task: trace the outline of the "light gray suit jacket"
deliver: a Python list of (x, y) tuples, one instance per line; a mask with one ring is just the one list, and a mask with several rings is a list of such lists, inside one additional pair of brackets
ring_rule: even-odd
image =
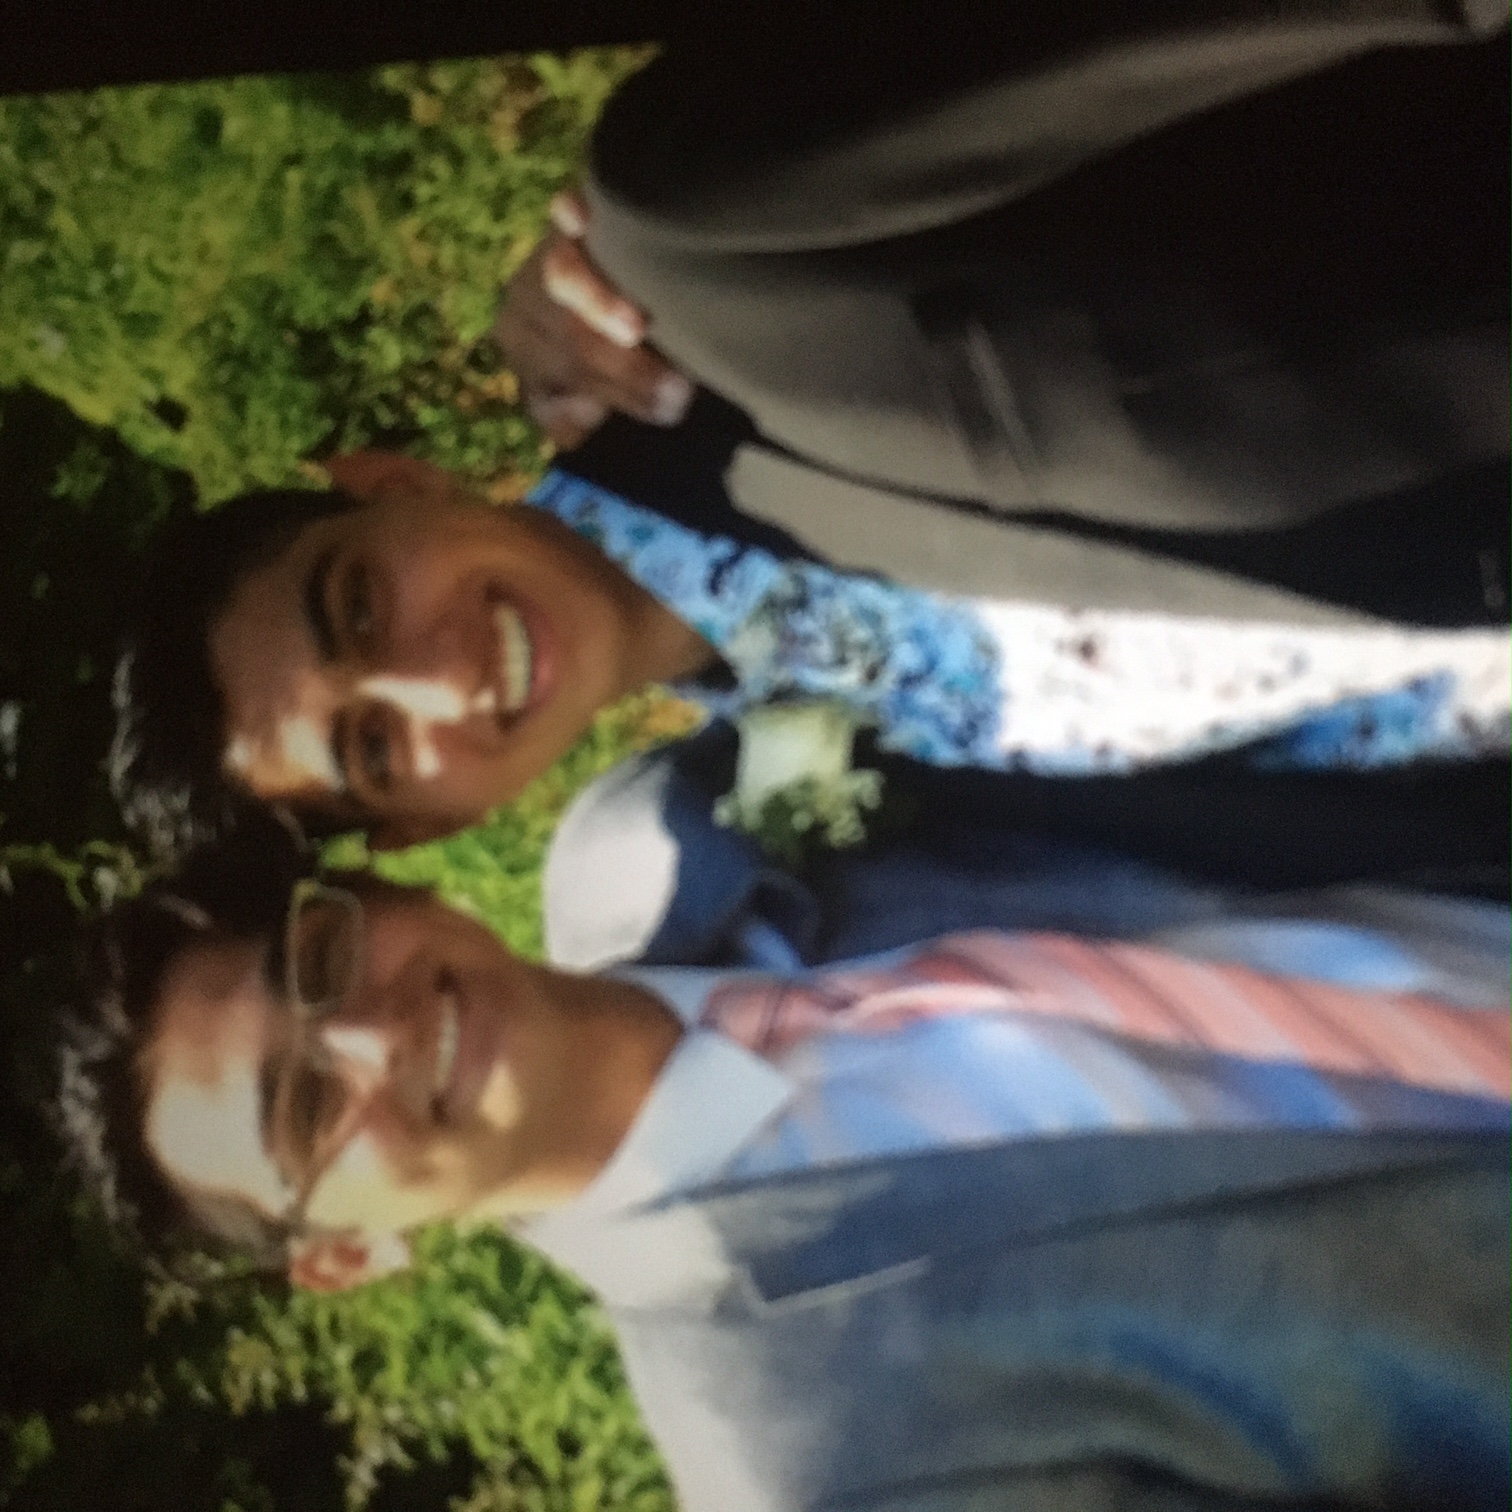
[[(887, 1159), (701, 1192), (618, 1216), (588, 1244), (548, 1250), (601, 1292), (621, 1340), (633, 1389), (670, 1468), (685, 1512), (904, 1512), (1083, 1512), (1087, 1509), (1501, 1508), (1507, 1499), (1508, 1144), (1504, 1135), (1234, 1133), (1089, 1135)], [(1451, 1098), (1427, 1120), (1452, 1129)]]
[(912, 38), (889, 12), (876, 24), (836, 21), (834, 42), (795, 36), (774, 58), (667, 56), (612, 100), (595, 136), (590, 248), (612, 277), (653, 314), (653, 339), (684, 369), (749, 413), (763, 436), (739, 452), (726, 483), (738, 507), (836, 563), (935, 588), (1081, 604), (1315, 622), (1349, 617), (1309, 596), (1045, 526), (1045, 511), (1114, 526), (1226, 533), (1290, 527), (1334, 506), (1434, 484), (1465, 465), (1505, 455), (1509, 422), (1504, 258), (1486, 250), (1484, 185), (1452, 177), (1482, 159), (1503, 221), (1494, 143), (1456, 136), (1453, 122), (1505, 117), (1433, 72), (1440, 43), (1484, 38), (1506, 22), (1504, 4), (1369, 0), (1359, 5), (1176, 2), (1149, 8), (1094, 3), (1072, 9), (948, 8)]

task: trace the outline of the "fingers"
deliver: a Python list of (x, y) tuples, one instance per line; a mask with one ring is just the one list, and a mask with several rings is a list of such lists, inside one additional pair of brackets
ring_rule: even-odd
[(642, 346), (648, 326), (644, 314), (605, 280), (575, 241), (564, 239), (556, 241), (543, 254), (542, 283), (552, 301), (582, 322), (592, 332), (628, 354), (619, 358), (582, 332), (576, 333), (576, 354), (582, 366), (580, 386), (609, 405), (650, 423), (668, 426), (679, 423), (692, 399), (693, 386), (658, 356)]
[(588, 226), (588, 212), (586, 203), (576, 191), (562, 191), (555, 196), (548, 207), (548, 214), (553, 225), (564, 235), (573, 239), (581, 239), (586, 233)]
[(682, 419), (693, 397), (693, 386), (654, 352), (644, 346), (627, 349), (585, 332), (575, 346), (579, 362), (569, 391), (588, 396), (644, 422), (662, 426), (673, 426)]
[(598, 334), (623, 347), (634, 347), (644, 339), (647, 326), (643, 313), (621, 295), (601, 275), (575, 241), (562, 239), (553, 242), (546, 250), (541, 265), (543, 287), (551, 299), (577, 316)]
[(558, 446), (570, 448), (596, 429), (610, 411), (620, 411), (646, 423), (672, 427), (683, 418), (694, 395), (693, 385), (645, 343), (648, 325), (645, 315), (601, 275), (577, 240), (587, 228), (587, 208), (576, 194), (562, 194), (553, 201), (550, 213), (555, 227), (519, 269), (508, 288), (492, 333), (505, 361), (519, 378), (527, 409)]
[(590, 399), (650, 424), (675, 425), (686, 411), (693, 395), (693, 386), (648, 346), (625, 347), (597, 335), (567, 310), (553, 304), (546, 309), (517, 312), (507, 331), (495, 333), (527, 396), (557, 399), (567, 395)]

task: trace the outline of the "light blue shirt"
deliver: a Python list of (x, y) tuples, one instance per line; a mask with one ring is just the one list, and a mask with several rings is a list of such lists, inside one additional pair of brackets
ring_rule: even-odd
[[(812, 1035), (774, 1063), (698, 1023), (713, 989), (737, 973), (689, 968), (622, 968), (618, 974), (657, 993), (689, 1027), (620, 1148), (580, 1198), (528, 1224), (523, 1236), (589, 1281), (614, 1270), (614, 1215), (715, 1182), (744, 1181), (825, 1165), (1020, 1138), (1040, 1138), (1101, 1129), (1142, 1130), (1228, 1127), (1361, 1128), (1385, 1119), (1412, 1125), (1506, 1128), (1509, 1112), (1503, 1104), (1428, 1094), (1398, 1102), (1355, 1098), (1347, 1084), (1303, 1067), (1249, 1063), (1226, 1056), (1141, 1048), (1082, 1024), (1015, 1013), (961, 1014), (924, 1020), (881, 1035), (835, 1033)], [(1153, 941), (1200, 959), (1229, 961), (1363, 989), (1427, 991), (1476, 1011), (1507, 1013), (1512, 912), (1500, 905), (1344, 888), (1262, 917), (1238, 917), (1160, 936)], [(867, 962), (882, 968), (904, 951)]]
[(544, 478), (526, 501), (575, 529), (719, 651), (737, 679), (734, 690), (678, 689), (714, 714), (732, 716), (756, 704), (795, 699), (836, 700), (876, 731), (880, 746), (935, 765), (1031, 769), (1051, 776), (1114, 772), (1251, 744), (1254, 763), (1269, 768), (1378, 767), (1429, 757), (1460, 758), (1507, 750), (1512, 699), (1512, 647), (1501, 630), (1418, 631), (1367, 622), (1345, 629), (1243, 624), (1148, 614), (1079, 612), (1048, 605), (953, 598), (774, 554), (726, 538), (707, 537), (558, 469)]

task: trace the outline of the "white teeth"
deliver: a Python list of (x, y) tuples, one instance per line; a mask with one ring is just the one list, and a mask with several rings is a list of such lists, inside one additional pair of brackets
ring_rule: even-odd
[(434, 1091), (438, 1094), (444, 1091), (449, 1081), (456, 1058), (460, 1037), (456, 996), (449, 994), (444, 998), (441, 1024), (439, 1029), (433, 1087)]
[(503, 690), (503, 712), (514, 713), (523, 708), (530, 695), (532, 670), (532, 648), (528, 634), (518, 613), (509, 604), (500, 604), (495, 608), (494, 615), (501, 651)]

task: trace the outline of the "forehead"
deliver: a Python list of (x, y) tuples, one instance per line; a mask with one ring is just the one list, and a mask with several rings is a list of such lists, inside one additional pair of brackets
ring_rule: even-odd
[(145, 1095), (144, 1133), (149, 1148), (172, 1180), (208, 1192), (248, 1199), (269, 1214), (279, 1213), (287, 1199), (287, 1189), (263, 1146), (261, 1127), (262, 1067), (280, 1012), (264, 976), (265, 942), (220, 941), (192, 947), (176, 958), (164, 976), (151, 1030), (138, 1062)]

